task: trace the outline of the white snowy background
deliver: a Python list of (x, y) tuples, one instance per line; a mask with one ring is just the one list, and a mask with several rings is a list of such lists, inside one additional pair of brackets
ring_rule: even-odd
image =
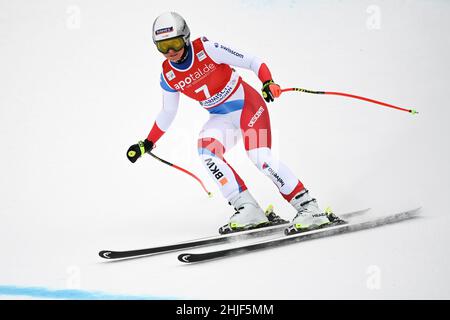
[[(198, 299), (448, 299), (450, 282), (449, 233), (450, 156), (449, 145), (450, 1), (438, 1), (330, 1), (219, 1), (69, 0), (0, 0), (0, 286), (37, 287), (53, 290), (74, 289), (135, 296)], [(270, 67), (276, 81), (283, 87), (298, 86), (311, 89), (350, 92), (420, 111), (416, 116), (348, 98), (287, 93), (270, 106), (275, 150), (318, 199), (322, 208), (330, 204), (336, 213), (370, 207), (376, 216), (422, 205), (421, 218), (395, 225), (272, 249), (196, 265), (180, 264), (175, 253), (111, 263), (98, 257), (98, 250), (140, 248), (212, 235), (233, 213), (208, 177), (196, 153), (197, 135), (209, 115), (195, 102), (182, 97), (179, 112), (169, 132), (158, 143), (155, 153), (198, 174), (216, 195), (209, 200), (193, 179), (146, 156), (133, 165), (126, 158), (127, 147), (146, 137), (161, 106), (159, 76), (162, 58), (151, 41), (151, 28), (155, 16), (170, 9), (185, 16), (194, 38), (203, 35), (262, 57)], [(291, 220), (295, 213), (267, 178), (258, 172), (248, 159), (240, 143), (226, 156), (263, 207), (272, 202), (280, 215)], [(261, 85), (253, 73), (241, 70), (242, 77), (259, 90)], [(211, 248), (185, 250), (200, 253)], [(5, 294), (5, 298), (22, 298)]]

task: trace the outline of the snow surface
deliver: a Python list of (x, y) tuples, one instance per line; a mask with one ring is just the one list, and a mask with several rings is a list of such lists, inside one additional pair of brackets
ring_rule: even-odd
[[(98, 291), (121, 295), (198, 299), (450, 299), (449, 212), (447, 203), (450, 192), (449, 109), (448, 101), (450, 41), (450, 1), (437, 1), (192, 1), (149, 2), (142, 0), (0, 1), (0, 175), (0, 285)], [(158, 144), (155, 153), (197, 173), (216, 194), (209, 200), (194, 180), (148, 157), (130, 165), (124, 154), (129, 146), (146, 136), (161, 105), (159, 75), (162, 58), (151, 43), (151, 24), (159, 12), (175, 10), (187, 18), (193, 37), (205, 35), (263, 57), (271, 69), (276, 81), (285, 87), (296, 86), (317, 90), (344, 91), (419, 110), (416, 116), (348, 98), (287, 93), (270, 106), (275, 152), (300, 178), (324, 207), (330, 204), (337, 213), (370, 207), (377, 216), (422, 205), (422, 218), (400, 224), (293, 245), (195, 265), (180, 264), (175, 253), (119, 262), (107, 262), (96, 255), (101, 249), (132, 249), (213, 235), (232, 213), (198, 161), (196, 149), (197, 134), (209, 115), (195, 102), (182, 97), (180, 110), (171, 129)], [(227, 159), (241, 175), (262, 206), (272, 203), (281, 216), (292, 219), (295, 211), (279, 196), (275, 187), (248, 161), (241, 143), (228, 153)], [(259, 89), (260, 83), (251, 72), (239, 71), (248, 82)], [(208, 248), (188, 251), (203, 252)]]

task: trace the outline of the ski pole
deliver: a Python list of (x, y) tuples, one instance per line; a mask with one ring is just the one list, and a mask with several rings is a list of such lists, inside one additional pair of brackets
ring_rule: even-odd
[(208, 195), (210, 197), (212, 197), (212, 193), (206, 189), (205, 185), (204, 184), (201, 179), (196, 176), (196, 175), (185, 169), (180, 167), (161, 158), (149, 151), (148, 153), (154, 158), (165, 164), (170, 166), (176, 169), (189, 175), (193, 178), (197, 180), (201, 185), (203, 189)]
[(418, 114), (418, 111), (417, 111), (413, 109), (407, 109), (396, 106), (375, 100), (364, 97), (351, 94), (338, 92), (318, 91), (314, 91), (301, 88), (287, 88), (280, 91), (284, 92), (291, 91), (296, 91), (313, 94), (320, 94), (335, 95), (348, 97), (365, 101), (384, 106), (388, 107), (402, 111), (408, 112), (412, 114)]

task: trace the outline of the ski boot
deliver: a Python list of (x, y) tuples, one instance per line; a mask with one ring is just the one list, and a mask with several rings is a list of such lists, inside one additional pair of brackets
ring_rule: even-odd
[(341, 219), (332, 213), (330, 209), (327, 209), (327, 212), (321, 212), (318, 206), (316, 199), (311, 197), (306, 189), (304, 189), (291, 200), (291, 205), (297, 210), (297, 214), (290, 225), (285, 230), (285, 234), (288, 235), (308, 231), (325, 227), (336, 224), (340, 224)]
[(325, 210), (325, 214), (326, 214), (331, 224), (336, 225), (340, 224), (344, 224), (347, 223), (347, 222), (343, 220), (333, 213), (331, 208), (329, 207), (328, 206)]
[(268, 218), (264, 212), (259, 206), (247, 189), (230, 200), (229, 204), (234, 207), (236, 211), (231, 217), (227, 224), (219, 228), (219, 234), (226, 234), (234, 232), (248, 230), (261, 227), (266, 226), (270, 223)]
[(269, 205), (265, 212), (265, 214), (268, 220), (269, 220), (269, 224), (270, 226), (275, 225), (285, 224), (289, 223), (289, 221), (282, 219), (280, 216), (276, 215), (274, 211), (273, 210), (273, 205)]

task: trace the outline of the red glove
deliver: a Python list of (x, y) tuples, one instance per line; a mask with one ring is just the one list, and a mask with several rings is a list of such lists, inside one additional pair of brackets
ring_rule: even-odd
[(282, 92), (280, 86), (277, 84), (272, 80), (269, 80), (263, 83), (262, 94), (266, 102), (270, 102), (274, 101), (274, 98), (278, 98), (281, 94)]

